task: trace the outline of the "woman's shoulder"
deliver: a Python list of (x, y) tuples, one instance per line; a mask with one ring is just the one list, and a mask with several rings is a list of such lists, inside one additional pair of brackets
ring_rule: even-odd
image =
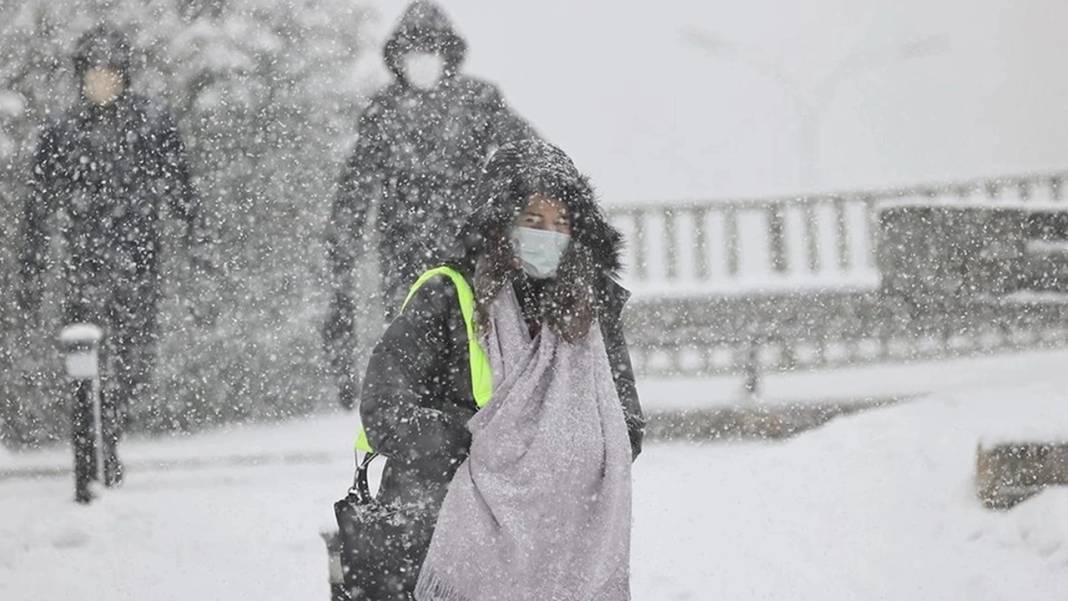
[(427, 277), (411, 289), (402, 311), (390, 328), (399, 327), (400, 331), (420, 332), (432, 338), (441, 335), (448, 339), (457, 340), (466, 329), (456, 286), (448, 274), (439, 273)]

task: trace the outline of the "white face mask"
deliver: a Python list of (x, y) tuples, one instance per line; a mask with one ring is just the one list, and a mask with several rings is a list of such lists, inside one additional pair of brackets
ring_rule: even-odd
[(445, 60), (440, 54), (428, 52), (413, 52), (406, 55), (403, 60), (403, 68), (406, 80), (414, 87), (421, 90), (429, 90), (435, 88), (443, 77), (445, 69)]
[(530, 276), (536, 279), (544, 279), (554, 277), (561, 261), (570, 243), (570, 236), (556, 231), (542, 230), (524, 227), (515, 227), (511, 234), (511, 240), (516, 256), (520, 260), (523, 270)]

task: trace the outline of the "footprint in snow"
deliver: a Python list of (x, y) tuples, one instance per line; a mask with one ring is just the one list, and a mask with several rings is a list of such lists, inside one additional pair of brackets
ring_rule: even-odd
[(86, 532), (72, 528), (60, 533), (53, 539), (52, 544), (55, 548), (60, 549), (78, 548), (84, 546), (89, 542), (90, 538)]

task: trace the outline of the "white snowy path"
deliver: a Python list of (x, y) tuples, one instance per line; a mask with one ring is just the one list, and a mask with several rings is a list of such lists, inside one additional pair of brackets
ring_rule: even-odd
[[(1051, 490), (1008, 513), (986, 512), (974, 499), (971, 479), (976, 441), (1026, 431), (1046, 437), (1068, 432), (1065, 377), (1027, 388), (946, 395), (836, 421), (822, 429), (781, 444), (649, 445), (636, 465), (633, 586), (636, 601), (703, 600), (962, 600), (1063, 601), (1068, 593), (1068, 490)], [(325, 416), (302, 422), (229, 430), (190, 438), (128, 442), (125, 455), (133, 466), (126, 485), (87, 508), (72, 504), (70, 477), (0, 478), (0, 600), (13, 601), (76, 598), (83, 600), (327, 600), (325, 553), (317, 531), (331, 522), (330, 506), (350, 480), (350, 416)], [(0, 472), (66, 466), (67, 451), (55, 450), (27, 455), (0, 455)], [(230, 457), (223, 467), (187, 465), (192, 460), (213, 460)]]

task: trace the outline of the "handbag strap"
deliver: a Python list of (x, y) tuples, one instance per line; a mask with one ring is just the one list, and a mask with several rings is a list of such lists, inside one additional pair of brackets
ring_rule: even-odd
[(359, 502), (363, 503), (367, 503), (372, 500), (369, 488), (368, 479), (368, 469), (371, 462), (380, 455), (376, 452), (366, 453), (362, 461), (358, 461), (358, 466), (355, 473), (354, 480), (350, 493), (355, 493)]

